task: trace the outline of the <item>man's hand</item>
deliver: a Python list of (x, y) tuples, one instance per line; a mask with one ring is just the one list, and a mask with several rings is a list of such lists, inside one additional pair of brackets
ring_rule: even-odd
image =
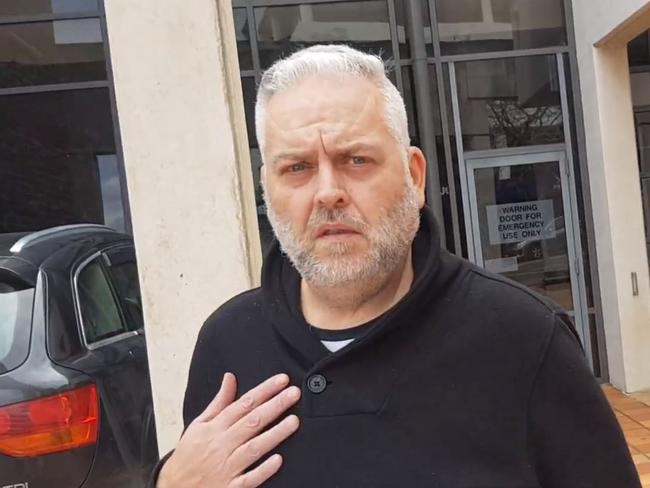
[(301, 392), (296, 386), (288, 387), (289, 377), (283, 374), (272, 377), (251, 390), (235, 401), (237, 387), (235, 375), (226, 373), (219, 391), (207, 408), (190, 424), (172, 455), (163, 466), (156, 484), (156, 488), (176, 488), (180, 487), (197, 488), (249, 488), (258, 487), (278, 471), (283, 461), (279, 454), (273, 455), (253, 470), (245, 472), (250, 466), (286, 439), (298, 429), (299, 421), (295, 415), (288, 416), (270, 429), (264, 430), (299, 400)]

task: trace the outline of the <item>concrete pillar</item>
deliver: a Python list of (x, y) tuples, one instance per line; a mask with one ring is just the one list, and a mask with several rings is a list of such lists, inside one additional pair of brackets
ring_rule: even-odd
[(143, 298), (149, 359), (160, 452), (166, 452), (174, 446), (182, 430), (181, 409), (188, 368), (197, 333), (205, 318), (223, 302), (238, 293), (255, 285), (261, 262), (252, 178), (248, 153), (231, 4), (226, 0), (195, 0), (188, 2), (173, 0), (109, 0), (105, 4), (115, 90)]
[[(623, 0), (616, 2), (604, 0), (574, 0), (573, 4), (581, 94), (584, 116), (587, 158), (594, 220), (597, 231), (595, 237), (610, 379), (615, 386), (629, 392), (650, 389), (650, 283), (645, 242), (644, 226), (626, 45), (632, 38), (650, 27), (650, 18), (647, 14), (648, 2), (637, 0)], [(633, 295), (632, 273), (637, 275), (639, 294)]]

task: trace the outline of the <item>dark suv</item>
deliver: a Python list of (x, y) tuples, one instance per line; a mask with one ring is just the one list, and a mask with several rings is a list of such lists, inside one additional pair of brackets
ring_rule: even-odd
[(157, 450), (139, 286), (133, 242), (130, 237), (103, 226), (86, 224), (59, 227), (28, 234), (0, 234), (0, 486), (13, 488), (142, 487), (157, 458)]

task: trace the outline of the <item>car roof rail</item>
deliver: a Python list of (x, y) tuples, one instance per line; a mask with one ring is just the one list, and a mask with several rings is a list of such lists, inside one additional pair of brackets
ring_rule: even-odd
[(10, 253), (18, 253), (30, 246), (39, 242), (47, 240), (54, 237), (57, 237), (68, 234), (74, 234), (91, 230), (111, 232), (116, 232), (114, 229), (105, 225), (97, 224), (73, 224), (54, 227), (34, 232), (24, 236), (14, 243), (10, 249)]

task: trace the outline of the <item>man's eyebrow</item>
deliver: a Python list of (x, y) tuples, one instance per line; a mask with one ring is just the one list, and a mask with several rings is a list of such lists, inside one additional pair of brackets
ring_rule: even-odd
[(353, 153), (359, 151), (367, 151), (376, 149), (375, 145), (362, 142), (355, 142), (357, 143), (352, 143), (348, 145), (341, 147), (341, 151), (347, 153)]
[[(368, 151), (377, 149), (375, 145), (362, 142), (355, 142), (335, 149), (335, 152), (348, 155), (360, 151)], [(309, 153), (297, 150), (295, 151), (286, 151), (276, 154), (271, 161), (273, 165), (285, 160), (304, 160), (309, 157)]]
[(287, 151), (289, 152), (282, 152), (274, 156), (272, 160), (272, 164), (276, 164), (284, 160), (299, 160), (306, 159), (307, 157), (306, 153), (297, 151), (295, 152)]

